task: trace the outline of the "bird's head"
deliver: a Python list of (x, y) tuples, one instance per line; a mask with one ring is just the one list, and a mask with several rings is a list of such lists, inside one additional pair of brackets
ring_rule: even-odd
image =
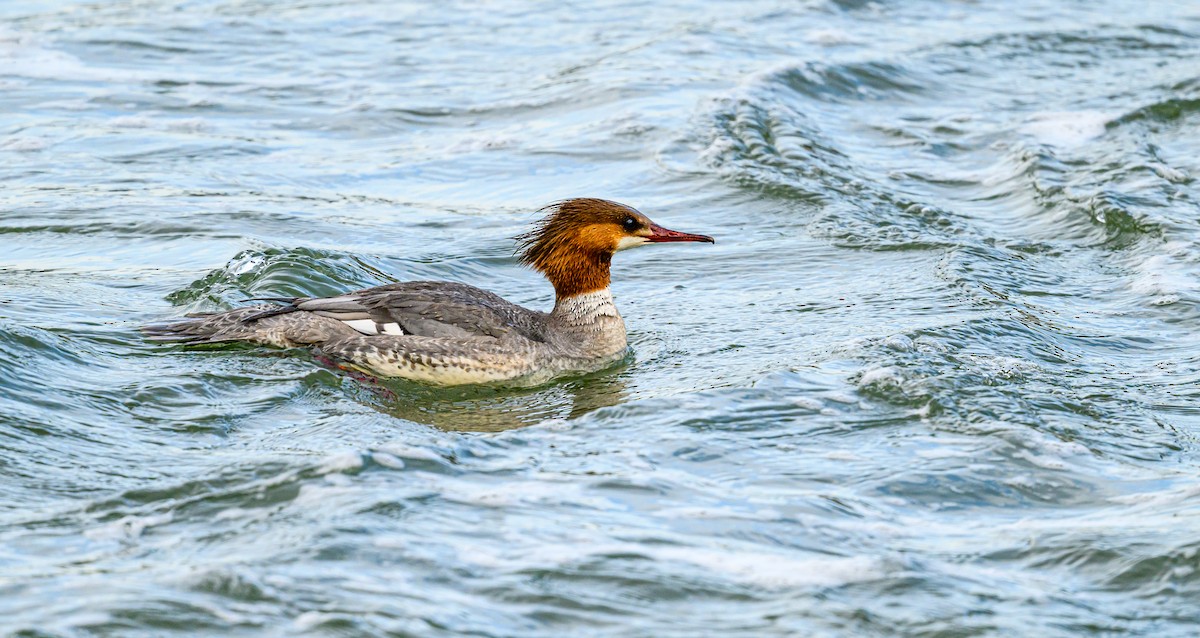
[(518, 237), (520, 261), (545, 275), (555, 287), (557, 296), (561, 298), (605, 288), (609, 283), (609, 268), (612, 254), (621, 250), (652, 243), (681, 242), (714, 242), (712, 237), (669, 230), (656, 224), (636, 209), (619, 203), (601, 199), (582, 198), (565, 200), (546, 207), (547, 215), (529, 232)]

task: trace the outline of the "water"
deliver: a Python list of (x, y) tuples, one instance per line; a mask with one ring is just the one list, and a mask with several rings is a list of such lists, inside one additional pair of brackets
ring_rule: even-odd
[[(43, 0), (0, 4), (0, 628), (11, 635), (948, 636), (1194, 636), (1200, 616), (1200, 350), (1197, 267), (1200, 262), (1200, 6), (1190, 2), (1034, 2), (459, 3)], [(435, 389), (399, 384), (387, 392), (326, 369), (303, 354), (244, 348), (193, 351), (145, 343), (137, 326), (262, 295), (321, 295), (400, 279), (449, 279), (483, 285), (516, 302), (547, 308), (553, 295), (541, 278), (516, 266), (511, 243), (544, 203), (570, 196), (602, 196), (635, 205), (665, 226), (717, 236), (715, 246), (656, 246), (618, 255), (613, 286), (630, 331), (634, 355), (619, 368), (530, 390)]]

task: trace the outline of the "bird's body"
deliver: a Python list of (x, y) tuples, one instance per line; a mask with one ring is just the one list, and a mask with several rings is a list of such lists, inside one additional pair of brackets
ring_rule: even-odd
[(601, 369), (622, 358), (627, 349), (626, 330), (609, 289), (609, 264), (613, 252), (637, 244), (670, 241), (713, 241), (708, 237), (674, 232), (658, 227), (632, 208), (602, 200), (568, 200), (555, 206), (537, 230), (524, 236), (523, 262), (545, 274), (556, 289), (556, 304), (549, 313), (523, 308), (485, 290), (461, 283), (423, 281), (398, 283), (356, 291), (333, 297), (287, 299), (283, 305), (260, 305), (200, 316), (146, 329), (155, 339), (191, 344), (238, 341), (279, 347), (311, 347), (342, 365), (381, 377), (396, 377), (438, 385), (508, 382), (539, 383), (560, 375)]

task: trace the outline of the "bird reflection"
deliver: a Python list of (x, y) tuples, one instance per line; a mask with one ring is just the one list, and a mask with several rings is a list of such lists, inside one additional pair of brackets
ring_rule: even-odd
[(433, 426), (446, 431), (467, 432), (496, 432), (534, 425), (550, 419), (573, 419), (600, 408), (620, 404), (628, 396), (622, 373), (627, 364), (623, 364), (595, 373), (562, 380), (553, 384), (529, 388), (488, 386), (434, 387), (398, 380), (358, 379), (356, 394), (362, 400), (381, 412), (397, 418)]

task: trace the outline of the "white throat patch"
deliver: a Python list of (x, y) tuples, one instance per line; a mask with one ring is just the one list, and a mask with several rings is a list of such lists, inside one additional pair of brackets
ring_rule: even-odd
[(649, 241), (646, 237), (634, 236), (624, 236), (618, 243), (615, 250), (620, 251), (649, 243)]

